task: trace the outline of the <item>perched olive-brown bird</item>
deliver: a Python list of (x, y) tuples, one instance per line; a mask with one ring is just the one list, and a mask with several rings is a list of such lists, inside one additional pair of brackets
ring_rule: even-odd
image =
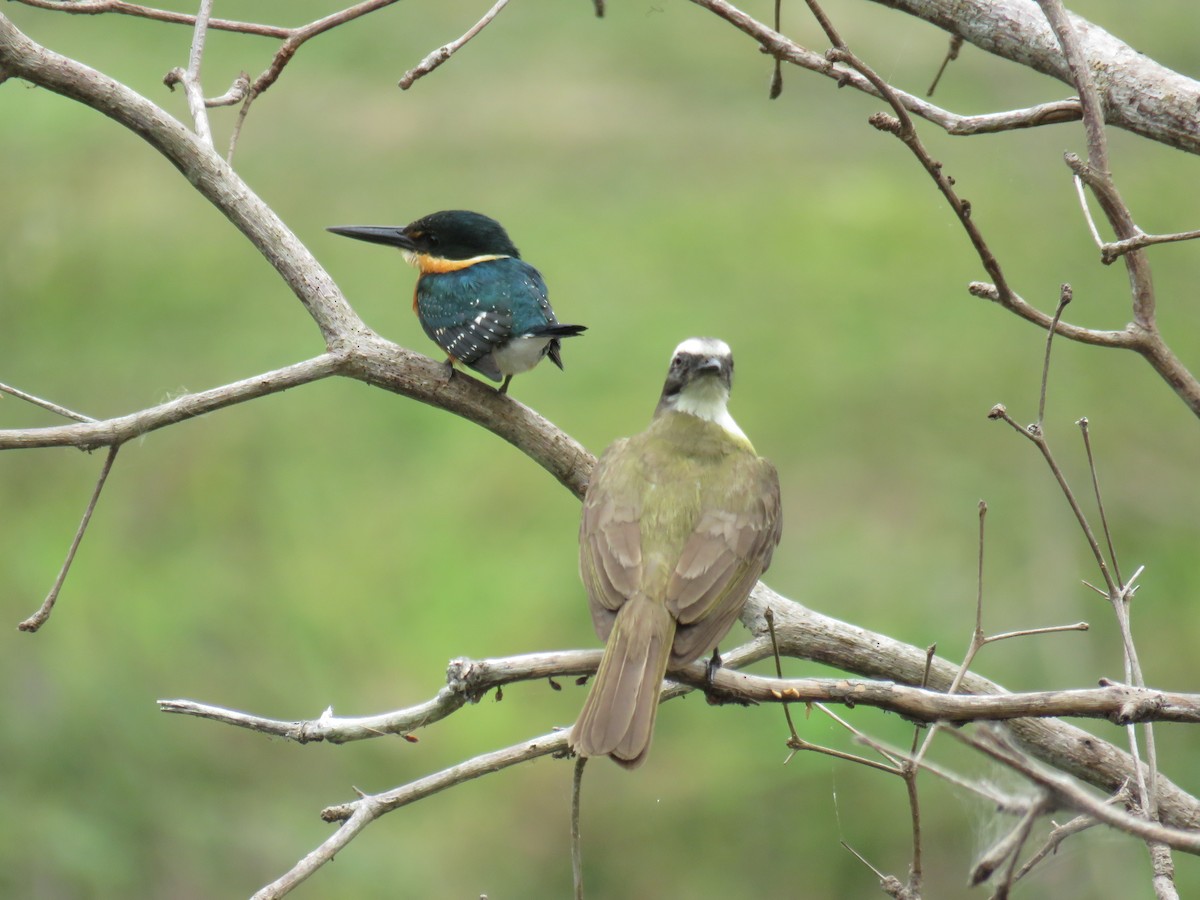
[(570, 747), (583, 757), (606, 755), (629, 769), (643, 763), (650, 744), (663, 678), (668, 668), (685, 665), (712, 652), (731, 627), (760, 575), (767, 569), (781, 533), (780, 492), (776, 468), (759, 456), (726, 409), (734, 371), (731, 351), (724, 341), (693, 337), (676, 347), (653, 422), (640, 434), (614, 442), (599, 459), (584, 499), (580, 535), (580, 568), (596, 632), (606, 643), (603, 659), (570, 737)]

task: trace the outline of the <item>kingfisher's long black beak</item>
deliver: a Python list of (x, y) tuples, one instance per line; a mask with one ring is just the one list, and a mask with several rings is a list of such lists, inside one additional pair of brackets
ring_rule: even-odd
[(403, 226), (333, 226), (325, 230), (340, 235), (368, 242), (396, 247), (405, 250), (415, 250), (414, 241), (405, 232)]

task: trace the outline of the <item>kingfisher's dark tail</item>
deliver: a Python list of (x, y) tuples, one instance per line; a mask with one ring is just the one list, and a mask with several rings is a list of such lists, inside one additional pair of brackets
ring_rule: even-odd
[(551, 361), (561, 370), (563, 366), (561, 359), (559, 338), (576, 336), (587, 330), (587, 326), (579, 325), (568, 325), (555, 323), (542, 326), (535, 330), (533, 334), (549, 336), (555, 338), (548, 343), (546, 352)]

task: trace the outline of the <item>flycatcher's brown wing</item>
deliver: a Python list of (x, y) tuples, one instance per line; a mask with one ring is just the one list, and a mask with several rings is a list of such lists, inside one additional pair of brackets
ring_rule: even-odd
[(728, 457), (726, 463), (741, 470), (714, 483), (741, 485), (741, 491), (719, 497), (706, 497), (705, 510), (686, 544), (667, 586), (666, 604), (678, 623), (671, 659), (673, 665), (686, 664), (712, 651), (732, 626), (755, 583), (768, 566), (781, 535), (782, 523), (777, 469), (768, 461), (749, 453)]
[(639, 491), (621, 490), (619, 459), (629, 451), (629, 439), (621, 439), (610, 446), (597, 463), (584, 501), (580, 529), (580, 572), (587, 594), (595, 628), (599, 637), (606, 641), (612, 628), (616, 613), (640, 584), (642, 572), (642, 558), (640, 524), (641, 508)]

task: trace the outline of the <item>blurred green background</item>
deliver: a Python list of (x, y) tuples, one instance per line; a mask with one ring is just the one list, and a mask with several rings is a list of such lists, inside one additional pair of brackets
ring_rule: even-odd
[[(458, 57), (406, 93), (394, 85), (407, 68), (470, 26), (487, 4), (399, 4), (307, 44), (249, 114), (236, 167), (322, 261), (368, 324), (403, 345), (432, 351), (409, 309), (414, 275), (395, 254), (325, 234), (327, 224), (400, 224), (439, 208), (470, 207), (498, 217), (546, 278), (560, 318), (592, 329), (564, 347), (565, 373), (546, 366), (515, 381), (514, 393), (596, 451), (647, 422), (673, 345), (695, 333), (726, 338), (738, 358), (733, 414), (782, 474), (787, 526), (768, 583), (818, 610), (958, 658), (973, 627), (978, 499), (989, 502), (985, 627), (997, 631), (1089, 620), (1091, 632), (1031, 638), (988, 647), (975, 668), (1015, 690), (1085, 686), (1122, 673), (1118, 641), (1106, 605), (1079, 583), (1095, 576), (1086, 545), (1034, 448), (984, 414), (1001, 400), (1021, 422), (1035, 417), (1044, 334), (965, 291), (984, 274), (954, 218), (903, 146), (865, 124), (880, 104), (801, 71), (786, 71), (782, 98), (766, 100), (770, 62), (728, 25), (686, 2), (614, 3), (602, 22), (581, 2), (513, 4)], [(316, 813), (363, 790), (380, 791), (575, 719), (584, 691), (519, 685), (405, 741), (303, 747), (157, 711), (155, 699), (185, 697), (283, 718), (372, 713), (423, 701), (439, 688), (447, 659), (596, 645), (576, 571), (576, 501), (517, 450), (458, 418), (340, 379), (316, 384), (157, 432), (123, 449), (51, 622), (36, 636), (14, 631), (51, 586), (103, 459), (69, 450), (10, 452), (0, 457), (0, 610), (10, 626), (0, 647), (0, 895), (31, 898), (241, 896), (275, 878), (331, 833)], [(84, 107), (14, 80), (0, 85), (4, 241), (0, 242), (0, 379), (95, 417), (118, 415), (312, 356), (322, 349), (316, 329), (264, 260), (147, 145)], [(900, 781), (810, 754), (783, 766), (785, 729), (778, 709), (713, 709), (694, 698), (664, 708), (650, 762), (633, 774), (597, 763), (585, 782), (585, 856), (590, 897), (878, 897), (875, 879), (838, 841), (903, 878), (910, 854), (908, 814)], [(1194, 416), (1133, 355), (1057, 344), (1046, 426), (1075, 487), (1087, 489), (1075, 419), (1089, 416), (1124, 572), (1146, 564), (1133, 621), (1148, 681), (1161, 688), (1197, 690), (1195, 637), (1200, 629), (1200, 436)], [(447, 792), (378, 821), (294, 896), (556, 898), (570, 893), (567, 823), (570, 763), (546, 759)], [(1100, 267), (1060, 154), (1084, 151), (1081, 128), (1070, 125), (967, 140), (921, 131), (958, 183), (1018, 292), (1051, 310), (1063, 280), (1075, 286), (1070, 321), (1117, 329), (1130, 318), (1124, 270)], [(67, 17), (7, 4), (2, 10), (35, 39), (111, 74), (183, 117), (184, 97), (161, 86), (163, 73), (186, 62), (190, 29), (119, 17)], [(1197, 159), (1114, 131), (1113, 171), (1140, 224), (1151, 232), (1197, 228)], [(1136, 842), (1097, 830), (1071, 840), (1018, 896), (1070, 898), (1150, 896), (1147, 854)], [(1008, 826), (985, 803), (924, 779), (927, 897), (986, 896), (965, 887), (968, 862)], [(828, 10), (854, 48), (895, 84), (921, 93), (945, 54), (945, 35), (873, 4), (831, 2)], [(1200, 75), (1200, 8), (1184, 0), (1146, 4), (1134, 18), (1120, 0), (1081, 0), (1072, 7), (1167, 65)], [(1070, 89), (965, 47), (935, 100), (962, 113), (1002, 110), (1071, 95)], [(1196, 245), (1153, 251), (1163, 329), (1184, 362), (1200, 367)], [(203, 67), (208, 95), (222, 93), (239, 70), (262, 71), (275, 42), (213, 33)], [(1199, 792), (1197, 731), (1177, 726), (1157, 729), (1164, 771)], [(218, 3), (220, 16), (299, 25), (336, 3)], [(935, 757), (1017, 792), (1016, 780), (943, 742)], [(860, 729), (905, 744), (911, 728), (862, 708), (849, 714)], [(11, 398), (0, 400), (0, 427), (55, 424), (49, 415)], [(784, 29), (818, 51), (826, 45), (800, 3), (791, 5)], [(817, 714), (800, 725), (813, 742), (853, 747), (838, 728)], [(1180, 893), (1200, 891), (1200, 865), (1178, 857)], [(223, 146), (236, 114), (218, 109), (213, 125)], [(1093, 722), (1095, 732), (1121, 743), (1120, 730)], [(821, 674), (820, 668), (792, 661), (789, 674)]]

